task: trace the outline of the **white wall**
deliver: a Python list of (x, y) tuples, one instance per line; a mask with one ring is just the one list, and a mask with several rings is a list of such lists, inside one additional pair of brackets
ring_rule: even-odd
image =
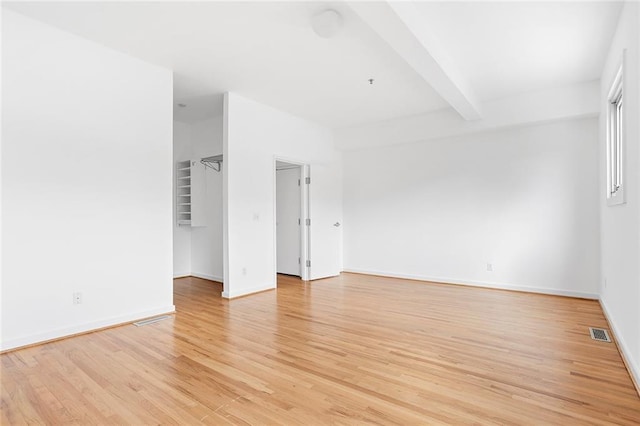
[(276, 287), (275, 258), (275, 157), (295, 162), (310, 164), (312, 180), (310, 200), (312, 221), (311, 234), (312, 271), (321, 274), (339, 272), (339, 244), (340, 228), (333, 227), (334, 221), (341, 221), (341, 156), (333, 147), (333, 138), (330, 130), (232, 93), (225, 95), (224, 152), (225, 181), (223, 185), (223, 197), (227, 200), (223, 218), (226, 225), (225, 236), (224, 297), (233, 297)]
[[(205, 213), (207, 217), (207, 227), (191, 227), (191, 275), (222, 282), (223, 280), (223, 249), (222, 226), (222, 173), (206, 167), (205, 172), (205, 183), (206, 187), (205, 194)], [(191, 141), (193, 158), (197, 159), (222, 153), (222, 130), (223, 120), (222, 115), (205, 120), (196, 122), (191, 125), (192, 133)]]
[(176, 216), (176, 163), (180, 161), (188, 160), (192, 158), (191, 134), (192, 132), (190, 125), (179, 121), (174, 121), (173, 126), (173, 212), (173, 277), (179, 277), (191, 275), (191, 251), (192, 235), (190, 226), (178, 226)]
[[(597, 187), (597, 119), (581, 119), (525, 127), (435, 141), (369, 149), (344, 153), (344, 232), (345, 270), (445, 282), (474, 284), (597, 298), (599, 253)], [(493, 264), (493, 272), (487, 271), (487, 263)]]
[[(173, 311), (171, 201), (172, 171), (172, 75), (170, 71), (143, 62), (14, 13), (3, 10), (2, 81), (3, 126), (2, 131), (3, 260), (2, 279), (2, 350), (156, 314)], [(73, 305), (73, 292), (82, 292), (83, 304)]]
[[(600, 190), (598, 199), (600, 204), (601, 217), (602, 262), (601, 300), (622, 351), (635, 376), (636, 382), (640, 384), (640, 184), (640, 11), (640, 5), (636, 2), (627, 2), (622, 11), (618, 27), (607, 58), (601, 81), (601, 111), (599, 139), (600, 169)], [(623, 49), (626, 49), (626, 66), (623, 84), (625, 110), (623, 139), (625, 158), (623, 181), (625, 188), (626, 205), (606, 206), (606, 107), (608, 94), (612, 81), (621, 61)]]

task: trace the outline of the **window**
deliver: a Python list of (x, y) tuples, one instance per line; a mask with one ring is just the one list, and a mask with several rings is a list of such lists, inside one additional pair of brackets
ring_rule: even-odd
[(624, 149), (623, 151), (624, 122), (623, 70), (624, 60), (614, 80), (610, 90), (608, 98), (607, 125), (607, 195), (608, 205), (614, 205), (624, 203), (623, 169), (624, 165)]

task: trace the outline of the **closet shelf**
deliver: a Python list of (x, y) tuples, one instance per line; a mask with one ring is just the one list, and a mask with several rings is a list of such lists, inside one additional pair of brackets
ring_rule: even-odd
[(176, 211), (177, 225), (191, 225), (191, 177), (192, 171), (191, 169), (193, 165), (191, 160), (189, 160), (176, 162)]
[(175, 164), (174, 185), (175, 194), (174, 203), (175, 220), (178, 225), (182, 226), (201, 227), (207, 225), (206, 220), (205, 198), (206, 194), (206, 168), (199, 159), (194, 159), (179, 161)]

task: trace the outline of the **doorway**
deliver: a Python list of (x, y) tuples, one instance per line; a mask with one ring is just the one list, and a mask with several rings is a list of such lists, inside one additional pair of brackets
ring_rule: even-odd
[(308, 169), (304, 164), (275, 159), (275, 210), (276, 274), (282, 274), (299, 277), (307, 281), (308, 271), (307, 263), (308, 255), (307, 243), (308, 239), (307, 225), (308, 211), (308, 192), (305, 187), (305, 176)]

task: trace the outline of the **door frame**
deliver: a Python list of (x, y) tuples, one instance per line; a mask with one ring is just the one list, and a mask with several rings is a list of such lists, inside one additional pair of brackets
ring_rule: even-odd
[(310, 166), (302, 161), (279, 156), (274, 156), (272, 165), (273, 175), (273, 225), (274, 254), (273, 261), (274, 279), (277, 286), (277, 227), (276, 223), (277, 219), (277, 198), (276, 187), (277, 183), (276, 170), (278, 161), (300, 166), (300, 210), (301, 214), (300, 251), (300, 267), (301, 279), (304, 281), (309, 281), (310, 273), (310, 267), (306, 266), (311, 257), (310, 248), (310, 226), (307, 226), (307, 221), (310, 217), (309, 200), (309, 185), (305, 183), (310, 175)]

